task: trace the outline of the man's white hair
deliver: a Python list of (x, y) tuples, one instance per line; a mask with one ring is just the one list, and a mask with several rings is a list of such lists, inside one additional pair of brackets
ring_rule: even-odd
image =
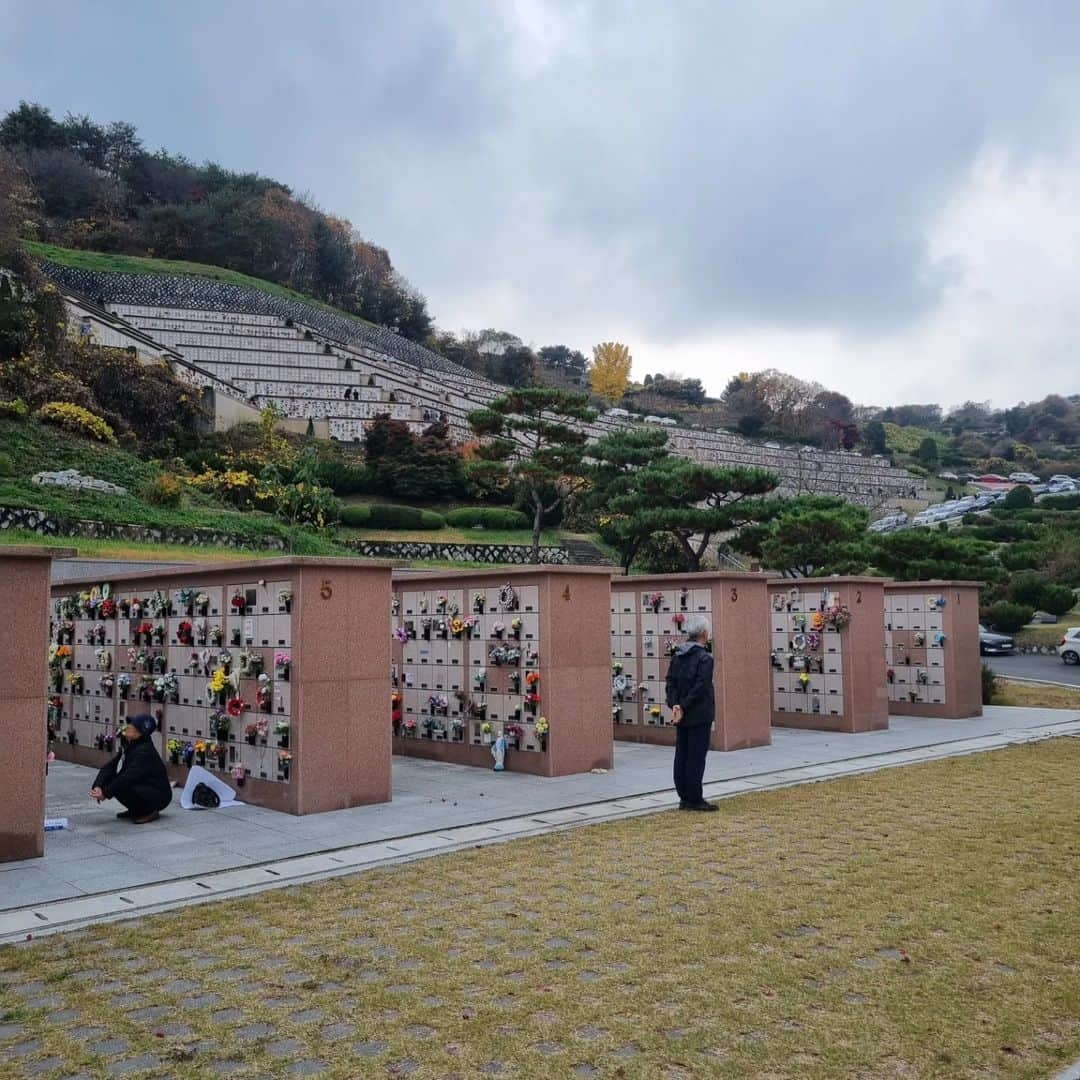
[(704, 633), (708, 639), (711, 635), (711, 626), (709, 620), (701, 615), (690, 615), (685, 622), (683, 629), (688, 639), (694, 640)]

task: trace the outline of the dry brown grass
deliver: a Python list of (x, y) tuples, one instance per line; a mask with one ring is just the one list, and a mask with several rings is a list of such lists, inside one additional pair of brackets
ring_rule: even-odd
[[(110, 1064), (144, 1052), (162, 1062), (144, 1075), (212, 1076), (213, 1061), (238, 1061), (242, 1076), (284, 1077), (295, 1060), (319, 1059), (332, 1077), (450, 1076), (687, 1078), (692, 1077), (1044, 1077), (1080, 1056), (1080, 897), (1075, 878), (1080, 858), (1080, 739), (1067, 739), (726, 800), (715, 815), (667, 813), (465, 852), (246, 899), (203, 906), (0, 951), (0, 1008), (21, 1031), (0, 1040), (0, 1060), (18, 1042), (37, 1038), (41, 1047), (16, 1060), (60, 1059), (48, 1076), (103, 1075)], [(168, 1009), (160, 1018), (133, 1018), (132, 992)], [(108, 1035), (131, 1045), (109, 1057), (93, 1048)], [(270, 1023), (276, 1031), (244, 1041), (243, 1024)], [(350, 1024), (346, 1038), (330, 1041), (329, 1024)], [(209, 990), (220, 997), (208, 1007), (191, 998)], [(59, 1008), (77, 1009), (79, 1017), (55, 1021)], [(373, 1057), (357, 1052), (373, 1042), (386, 1047)], [(280, 1038), (292, 1056), (273, 1056)]]
[(1080, 710), (1080, 688), (1061, 687), (1009, 680), (998, 677), (997, 688), (992, 704), (1033, 708), (1054, 708)]

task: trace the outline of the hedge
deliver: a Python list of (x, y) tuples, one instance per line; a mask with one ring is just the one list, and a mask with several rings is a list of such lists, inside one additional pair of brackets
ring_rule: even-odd
[(445, 516), (446, 523), (451, 527), (466, 528), (480, 527), (490, 529), (515, 530), (526, 529), (532, 526), (529, 518), (522, 512), (508, 508), (494, 507), (462, 507), (448, 512)]
[(439, 530), (445, 527), (446, 521), (442, 516), (434, 512), (413, 507), (387, 504), (348, 505), (341, 511), (341, 524), (356, 528), (366, 528), (396, 530)]

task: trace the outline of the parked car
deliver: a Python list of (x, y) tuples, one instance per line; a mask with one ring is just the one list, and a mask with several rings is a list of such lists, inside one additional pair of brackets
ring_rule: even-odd
[(1010, 482), (1009, 478), (996, 474), (983, 474), (975, 478), (976, 482), (981, 483), (988, 483), (997, 484)]
[(1039, 477), (1029, 472), (1016, 472), (1009, 475), (1008, 479), (1016, 483), (1029, 484), (1035, 484), (1039, 483)]
[(1004, 655), (1012, 653), (1016, 647), (1012, 636), (991, 632), (980, 624), (979, 629), (980, 655)]
[(1080, 627), (1070, 627), (1066, 631), (1058, 647), (1058, 654), (1066, 665), (1075, 665), (1080, 663)]
[(950, 472), (943, 472), (938, 474), (939, 479), (950, 481), (958, 481), (959, 477), (956, 473)]
[(1060, 483), (1074, 483), (1073, 478), (1064, 474), (1055, 474), (1048, 479), (1051, 484)]

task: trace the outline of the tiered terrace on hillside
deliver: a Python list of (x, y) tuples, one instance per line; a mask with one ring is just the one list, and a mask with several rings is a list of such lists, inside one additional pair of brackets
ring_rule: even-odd
[[(78, 271), (47, 265), (46, 270), (62, 284), (83, 289), (111, 311), (189, 362), (187, 378), (200, 371), (208, 384), (217, 379), (244, 392), (256, 407), (274, 401), (291, 418), (325, 422), (328, 436), (346, 442), (359, 441), (372, 418), (383, 413), (404, 421), (418, 433), (434, 421), (444, 420), (457, 440), (469, 439), (467, 415), (506, 389), (388, 330), (295, 301), (204, 279), (170, 278)], [(897, 497), (924, 497), (925, 485), (905, 471), (853, 453), (762, 445), (730, 433), (675, 426), (668, 428), (671, 448), (681, 455), (704, 462), (764, 467), (780, 475), (782, 494), (831, 493), (870, 507)], [(638, 421), (626, 417), (603, 416), (589, 427), (596, 437)]]

